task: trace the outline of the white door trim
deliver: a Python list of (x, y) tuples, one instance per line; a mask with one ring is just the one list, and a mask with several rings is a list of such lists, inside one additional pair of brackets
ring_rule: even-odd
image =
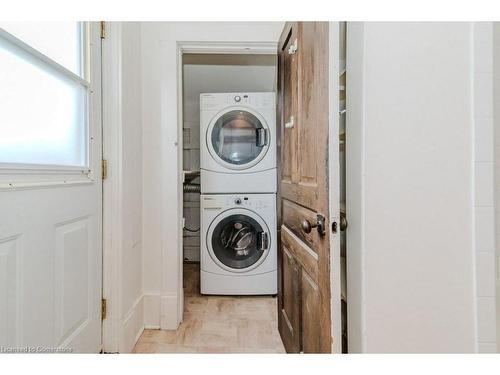
[[(329, 22), (329, 94), (329, 159), (329, 209), (330, 223), (336, 222), (340, 224), (340, 177), (339, 144), (339, 130), (340, 126), (339, 111), (339, 92), (340, 56), (339, 52), (340, 48), (339, 42), (340, 38), (339, 22)], [(341, 265), (340, 242), (340, 226), (338, 225), (337, 234), (330, 233), (330, 252), (331, 316), (332, 353), (342, 353), (342, 320), (341, 297)]]
[(106, 37), (102, 42), (102, 87), (103, 93), (102, 97), (103, 107), (103, 158), (108, 161), (108, 178), (103, 181), (103, 296), (107, 301), (107, 316), (103, 323), (102, 329), (103, 335), (102, 340), (104, 352), (113, 353), (119, 352), (121, 291), (122, 277), (120, 264), (121, 254), (122, 225), (121, 221), (122, 215), (122, 190), (121, 186), (122, 174), (122, 118), (121, 77), (122, 73), (121, 60), (121, 40), (122, 28), (120, 22), (111, 22), (106, 25), (107, 30)]

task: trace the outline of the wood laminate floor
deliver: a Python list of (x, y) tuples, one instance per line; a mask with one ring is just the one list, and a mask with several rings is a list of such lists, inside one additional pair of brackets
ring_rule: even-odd
[(199, 291), (199, 263), (186, 263), (184, 267), (184, 289), (185, 295), (184, 320), (176, 331), (145, 330), (138, 341), (134, 349), (134, 353), (286, 353), (277, 329), (277, 298), (264, 296), (259, 297), (221, 296), (202, 296)]

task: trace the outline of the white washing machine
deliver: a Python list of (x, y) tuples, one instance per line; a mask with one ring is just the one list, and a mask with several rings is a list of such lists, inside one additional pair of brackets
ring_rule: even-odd
[(276, 160), (276, 120), (275, 93), (205, 93), (200, 95), (200, 117), (201, 179), (201, 193), (265, 193), (276, 192), (277, 183)]
[(201, 294), (230, 295), (264, 295), (277, 293), (277, 265), (276, 194), (219, 194), (217, 195), (201, 195)]

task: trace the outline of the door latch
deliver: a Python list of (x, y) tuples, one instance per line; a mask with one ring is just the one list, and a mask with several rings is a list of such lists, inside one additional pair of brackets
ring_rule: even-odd
[(340, 229), (340, 231), (344, 231), (347, 229), (348, 225), (348, 224), (345, 213), (341, 211), (339, 223), (335, 219), (332, 223), (332, 233), (336, 234), (337, 232), (338, 234), (338, 229)]
[(340, 220), (340, 229), (341, 231), (345, 231), (346, 230), (348, 226), (348, 222), (346, 218), (346, 214), (342, 212), (341, 211)]

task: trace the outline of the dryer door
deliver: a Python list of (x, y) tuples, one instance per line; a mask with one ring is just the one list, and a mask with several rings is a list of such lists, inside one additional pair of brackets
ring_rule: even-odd
[(207, 135), (207, 146), (213, 158), (221, 165), (230, 169), (247, 169), (257, 164), (264, 156), (269, 148), (270, 140), (270, 133), (267, 125), (264, 120), (260, 115), (242, 107), (232, 107), (216, 115), (208, 128)]
[(270, 244), (269, 231), (266, 225), (260, 217), (251, 211), (242, 209), (235, 209), (227, 211), (216, 218), (209, 229), (207, 241), (209, 248), (210, 255), (218, 265), (227, 270), (235, 272), (246, 272), (256, 267), (263, 262), (269, 252)]

